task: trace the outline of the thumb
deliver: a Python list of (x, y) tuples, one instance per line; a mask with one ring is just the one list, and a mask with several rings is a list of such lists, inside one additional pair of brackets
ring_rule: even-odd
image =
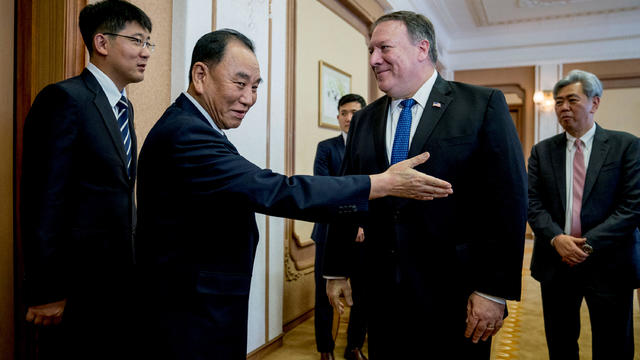
[(427, 151), (423, 153), (415, 156), (411, 158), (404, 161), (403, 161), (408, 167), (413, 168), (425, 162), (429, 159), (430, 155)]
[(353, 305), (352, 292), (350, 285), (344, 288), (343, 292), (345, 299), (346, 303), (350, 306), (352, 306)]

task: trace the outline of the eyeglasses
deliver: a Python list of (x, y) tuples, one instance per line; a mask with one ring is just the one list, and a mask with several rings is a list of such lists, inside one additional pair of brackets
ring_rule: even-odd
[(126, 38), (132, 41), (136, 46), (145, 49), (143, 48), (148, 48), (150, 52), (154, 51), (156, 45), (151, 43), (132, 36), (123, 35), (114, 33), (111, 33), (105, 32), (104, 35), (118, 36), (121, 37)]

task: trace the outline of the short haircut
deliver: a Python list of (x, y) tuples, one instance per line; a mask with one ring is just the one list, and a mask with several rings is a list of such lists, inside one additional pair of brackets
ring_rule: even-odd
[(338, 109), (339, 111), (340, 107), (347, 103), (356, 102), (360, 103), (361, 107), (362, 108), (366, 107), (366, 102), (363, 97), (357, 94), (346, 94), (339, 99), (338, 105)]
[(578, 82), (582, 84), (583, 93), (589, 98), (593, 98), (595, 96), (601, 97), (603, 89), (601, 82), (596, 75), (585, 71), (576, 69), (569, 72), (567, 76), (556, 83), (553, 90), (553, 97), (555, 98), (560, 90), (566, 86)]
[(253, 42), (243, 34), (233, 29), (220, 29), (204, 35), (198, 40), (193, 50), (191, 62), (189, 69), (189, 83), (192, 83), (192, 76), (191, 71), (196, 62), (202, 62), (206, 64), (210, 67), (217, 65), (222, 60), (224, 56), (227, 44), (231, 41), (238, 41), (248, 48), (251, 52), (255, 53), (255, 48)]
[(93, 52), (93, 39), (95, 34), (104, 32), (117, 33), (127, 26), (128, 23), (137, 23), (149, 32), (152, 32), (152, 23), (150, 19), (141, 9), (126, 1), (118, 0), (106, 0), (85, 6), (79, 14), (79, 27), (85, 44), (90, 54)]
[(429, 58), (434, 66), (437, 62), (437, 57), (438, 59), (435, 31), (433, 25), (428, 18), (421, 14), (409, 11), (398, 11), (393, 13), (385, 14), (376, 20), (371, 27), (370, 36), (372, 33), (376, 26), (385, 21), (400, 21), (404, 23), (407, 29), (408, 33), (414, 44), (425, 39), (429, 42)]

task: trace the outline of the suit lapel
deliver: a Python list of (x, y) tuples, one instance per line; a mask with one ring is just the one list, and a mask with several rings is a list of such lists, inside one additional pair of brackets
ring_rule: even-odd
[(392, 99), (385, 95), (385, 100), (379, 102), (379, 105), (370, 111), (373, 115), (371, 119), (373, 128), (374, 145), (375, 149), (376, 157), (379, 169), (384, 170), (389, 167), (389, 161), (387, 156), (386, 141), (386, 131), (389, 107)]
[(550, 150), (552, 171), (555, 175), (556, 187), (558, 191), (560, 200), (562, 205), (562, 209), (566, 209), (566, 169), (565, 165), (566, 159), (566, 134), (562, 133), (555, 138), (553, 142), (553, 149)]
[(582, 204), (584, 205), (594, 185), (609, 150), (609, 147), (607, 143), (607, 135), (597, 124), (593, 140), (591, 153), (586, 175), (583, 193)]
[[(451, 89), (448, 83), (438, 75), (425, 106), (424, 110), (417, 128), (412, 140), (408, 154), (409, 158), (417, 155), (421, 153), (428, 140), (437, 124), (445, 112), (449, 104), (452, 100)], [(439, 104), (439, 106), (435, 105), (433, 104)]]
[[(122, 136), (117, 124), (117, 120), (109, 103), (107, 98), (99, 84), (93, 75), (86, 69), (82, 72), (82, 76), (88, 89), (89, 89), (95, 94), (93, 102), (96, 107), (109, 134), (115, 148), (118, 153), (124, 167), (123, 168), (126, 172), (126, 156)], [(132, 127), (130, 129), (131, 132)]]

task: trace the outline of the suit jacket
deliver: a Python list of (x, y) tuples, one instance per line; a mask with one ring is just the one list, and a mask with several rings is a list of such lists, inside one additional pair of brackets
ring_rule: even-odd
[(158, 320), (161, 332), (154, 346), (169, 345), (162, 357), (244, 359), (246, 354), (248, 300), (253, 265), (259, 236), (255, 218), (255, 212), (310, 221), (328, 221), (341, 214), (345, 216), (367, 210), (370, 185), (368, 177), (359, 176), (342, 178), (299, 176), (286, 177), (258, 167), (242, 157), (226, 137), (213, 128), (189, 99), (183, 94), (167, 110), (147, 136), (140, 157), (138, 190), (139, 218), (137, 253), (141, 264), (148, 269), (149, 278), (157, 280), (152, 291), (154, 301), (163, 305), (152, 316)]
[[(444, 80), (438, 77), (430, 94), (409, 149), (409, 157), (428, 151), (432, 157), (415, 169), (452, 183), (453, 193), (446, 198), (427, 201), (387, 198), (377, 199), (370, 202), (368, 219), (362, 225), (366, 233), (365, 249), (366, 273), (371, 280), (369, 286), (375, 287), (386, 282), (399, 282), (408, 292), (407, 304), (415, 304), (415, 315), (437, 316), (448, 311), (430, 305), (436, 300), (443, 306), (449, 306), (451, 290), (465, 294), (459, 313), (465, 314), (464, 304), (470, 292), (477, 291), (509, 299), (520, 299), (521, 276), (527, 201), (524, 161), (520, 143), (503, 95), (500, 91)], [(385, 95), (354, 115), (348, 137), (342, 171), (346, 174), (374, 174), (389, 168), (385, 141), (387, 114), (391, 98)], [(331, 223), (325, 262), (325, 275), (349, 275), (348, 247), (358, 230), (355, 224)]]
[(77, 297), (88, 297), (92, 301), (108, 301), (102, 298), (119, 287), (117, 276), (133, 264), (132, 241), (135, 219), (133, 192), (136, 173), (136, 142), (133, 106), (129, 104), (129, 120), (132, 146), (131, 178), (127, 175), (125, 151), (117, 120), (104, 92), (93, 75), (86, 69), (79, 76), (45, 87), (37, 96), (25, 121), (24, 137), (23, 168), (21, 187), (21, 225), (24, 248), (26, 301), (29, 305), (42, 304), (69, 298), (68, 308)]
[(640, 140), (628, 133), (606, 130), (597, 125), (595, 133), (584, 186), (581, 215), (582, 234), (595, 251), (582, 263), (572, 268), (561, 261), (561, 257), (551, 245), (550, 240), (557, 235), (564, 233), (566, 201), (565, 169), (566, 155), (566, 134), (562, 133), (538, 143), (533, 147), (529, 161), (529, 222), (535, 234), (535, 241), (531, 266), (532, 276), (539, 281), (559, 279), (571, 274), (579, 277), (589, 285), (602, 289), (609, 289), (613, 287), (636, 288), (640, 277), (640, 238), (637, 227), (640, 217)]
[[(343, 136), (341, 135), (322, 141), (318, 144), (314, 164), (314, 176), (339, 176), (342, 160), (344, 155), (345, 143)], [(315, 242), (325, 242), (327, 236), (328, 224), (322, 223), (316, 223), (314, 225), (311, 237)]]

